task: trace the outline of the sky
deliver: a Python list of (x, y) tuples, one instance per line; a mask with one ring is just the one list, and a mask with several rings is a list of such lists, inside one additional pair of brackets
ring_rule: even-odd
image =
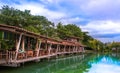
[(28, 9), (26, 10), (31, 10), (31, 14), (36, 15), (41, 15), (47, 17), (48, 19), (56, 24), (59, 22), (62, 22), (64, 24), (75, 24), (81, 28), (82, 30), (82, 31), (86, 32), (86, 31), (90, 33), (88, 34), (95, 38), (103, 42), (110, 42), (115, 41), (120, 42), (120, 0), (0, 0), (0, 8), (4, 5), (8, 5), (17, 9), (23, 10)]

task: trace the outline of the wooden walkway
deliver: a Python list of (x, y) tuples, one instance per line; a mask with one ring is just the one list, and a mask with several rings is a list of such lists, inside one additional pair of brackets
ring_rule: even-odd
[(32, 57), (24, 59), (18, 60), (12, 60), (11, 63), (22, 63), (32, 61), (42, 59), (44, 58), (48, 58), (52, 56), (56, 56), (56, 54), (51, 54), (53, 55), (46, 55), (38, 57)]
[(43, 55), (36, 57), (30, 57), (22, 59), (15, 60), (13, 59), (4, 60), (6, 59), (0, 59), (0, 65), (3, 66), (8, 66), (15, 67), (13, 66), (17, 67), (17, 64), (19, 64), (31, 61), (40, 61), (40, 59), (48, 58), (49, 59), (51, 57), (57, 57), (59, 55), (71, 54), (76, 53), (81, 53), (77, 51), (73, 52), (61, 52), (53, 53), (45, 55)]
[(27, 62), (31, 61), (38, 60), (45, 58), (49, 58), (55, 56), (64, 54), (77, 53), (75, 52), (57, 52), (59, 53), (54, 53), (49, 55), (45, 55), (37, 57), (32, 57), (24, 59), (18, 60), (12, 60), (11, 63), (20, 63)]
[[(14, 47), (7, 48), (8, 50), (3, 49), (5, 48), (0, 48), (1, 49), (3, 50), (0, 50), (0, 66), (3, 65), (9, 66), (12, 65), (17, 66), (17, 64), (18, 64), (31, 61), (39, 61), (40, 59), (53, 57), (53, 56), (57, 57), (59, 55), (72, 54), (77, 53), (84, 52), (84, 44), (83, 46), (80, 42), (80, 38), (78, 37), (67, 37), (63, 39), (59, 40), (54, 39), (52, 38), (46, 37), (42, 35), (37, 34), (29, 31), (22, 28), (17, 27), (13, 26), (5, 25), (0, 24), (0, 32), (2, 32), (2, 34), (0, 34), (0, 35), (6, 35), (4, 34), (11, 36), (11, 37), (12, 38), (7, 39), (3, 36), (2, 38), (3, 40), (7, 40), (9, 43), (11, 40), (16, 42), (13, 43), (13, 45)], [(12, 39), (13, 38), (12, 37), (16, 37), (15, 39)], [(0, 45), (2, 45), (1, 43)]]

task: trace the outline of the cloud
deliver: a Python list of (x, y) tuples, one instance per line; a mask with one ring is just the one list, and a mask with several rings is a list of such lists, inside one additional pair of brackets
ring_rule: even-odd
[(106, 42), (112, 42), (113, 41), (120, 42), (120, 35), (118, 36), (117, 36), (110, 38), (111, 37), (103, 38), (105, 37), (99, 38), (95, 38), (98, 39), (105, 43)]
[(105, 20), (101, 21), (102, 20), (98, 21), (92, 21), (85, 25), (83, 25), (81, 26), (84, 31), (88, 31), (92, 34), (111, 34), (120, 33), (120, 21), (115, 21), (107, 20), (103, 21)]
[[(35, 15), (39, 15), (47, 17), (48, 19), (52, 21), (56, 21), (58, 19), (62, 19), (60, 18), (66, 17), (67, 14), (64, 13), (59, 11), (54, 11), (49, 9), (43, 4), (39, 2), (40, 3), (34, 2), (20, 1), (18, 2), (21, 4), (17, 4), (13, 3), (13, 5), (9, 5), (10, 3), (9, 1), (8, 5), (12, 7), (13, 7), (17, 9), (24, 10), (22, 11), (26, 10), (24, 9), (31, 10), (31, 14)], [(7, 5), (6, 3), (2, 3), (1, 6), (3, 5)], [(52, 2), (52, 0), (47, 0), (48, 2)]]
[(89, 2), (86, 2), (80, 6), (82, 11), (86, 14), (85, 15), (92, 17), (90, 18), (99, 19), (119, 19), (120, 17), (120, 9), (119, 11), (120, 7), (120, 0), (112, 1), (114, 0), (86, 0)]
[[(26, 9), (31, 10), (31, 14), (36, 15), (41, 15), (46, 17), (51, 21), (56, 22), (54, 23), (62, 22), (64, 24), (68, 24), (70, 23), (75, 24), (81, 27), (83, 31), (87, 31), (91, 33), (89, 34), (96, 38), (101, 39), (101, 40), (106, 38), (110, 39), (111, 37), (118, 38), (119, 38), (120, 31), (119, 27), (120, 29), (120, 0), (115, 0), (117, 1), (111, 0), (0, 0), (0, 6), (4, 5), (8, 5), (21, 10), (25, 10)], [(114, 35), (115, 36), (110, 36), (110, 35)], [(115, 35), (116, 34), (118, 35)]]
[(50, 10), (46, 8), (45, 7), (44, 5), (35, 3), (31, 3), (27, 4), (17, 5), (15, 7), (19, 9), (24, 10), (26, 9), (31, 10), (31, 14), (36, 15), (40, 15), (45, 16), (49, 19), (51, 20), (55, 19), (59, 19), (66, 16), (66, 14), (61, 12), (53, 11)]
[(86, 20), (86, 19), (78, 17), (66, 17), (68, 18), (63, 18), (58, 21), (61, 22), (65, 24), (72, 24), (79, 23)]
[(116, 21), (106, 20), (104, 21), (92, 21), (85, 25), (80, 25), (80, 27), (81, 27), (83, 31), (88, 31), (90, 35), (94, 36), (93, 37), (98, 39), (104, 42), (111, 41), (120, 41), (120, 40), (117, 39), (120, 39), (120, 21)]

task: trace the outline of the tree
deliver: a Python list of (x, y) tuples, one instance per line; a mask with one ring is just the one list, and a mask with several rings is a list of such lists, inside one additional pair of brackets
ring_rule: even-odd
[(14, 26), (21, 27), (28, 30), (36, 33), (39, 34), (49, 37), (55, 38), (58, 39), (63, 39), (70, 36), (74, 37), (78, 37), (83, 39), (82, 42), (85, 45), (94, 49), (99, 50), (100, 48), (100, 51), (103, 45), (103, 43), (97, 40), (92, 37), (86, 32), (82, 32), (81, 28), (74, 24), (69, 24), (65, 25), (60, 22), (60, 24), (59, 22), (55, 28), (55, 26), (53, 22), (49, 21), (46, 17), (38, 15), (32, 15), (30, 12), (30, 10), (26, 10), (22, 11), (14, 8), (12, 7), (6, 6), (2, 6), (2, 9), (0, 11), (0, 23), (4, 23), (5, 24)]
[(80, 28), (74, 24), (67, 24), (69, 25), (65, 25), (65, 27), (67, 30), (68, 31), (71, 33), (70, 36), (73, 36), (82, 38), (83, 36), (83, 32), (81, 30), (81, 28)]
[(47, 31), (50, 31), (46, 29), (50, 28), (53, 29), (54, 24), (45, 17), (43, 16), (35, 16), (30, 14), (30, 10), (27, 10), (21, 11), (17, 9), (15, 9), (12, 7), (7, 6), (3, 6), (1, 10), (0, 11), (0, 23), (6, 23), (4, 24), (15, 26), (24, 28), (30, 31), (44, 35), (46, 34), (45, 31), (49, 32)]

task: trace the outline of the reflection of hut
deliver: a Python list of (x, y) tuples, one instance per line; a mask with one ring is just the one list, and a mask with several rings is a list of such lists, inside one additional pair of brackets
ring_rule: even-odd
[[(26, 30), (22, 28), (19, 28), (14, 26), (4, 25), (0, 25), (0, 60), (0, 64), (3, 64), (4, 61), (4, 64), (8, 63), (14, 65), (12, 64), (17, 64), (30, 61), (42, 59), (40, 58), (46, 58), (52, 56), (56, 56), (58, 54), (75, 53), (83, 52), (83, 46), (79, 43), (78, 42), (79, 39), (77, 38), (72, 38), (72, 39), (71, 41), (69, 37), (69, 40), (57, 40), (50, 38), (40, 35), (34, 33)], [(1, 62), (2, 59), (3, 62)]]

